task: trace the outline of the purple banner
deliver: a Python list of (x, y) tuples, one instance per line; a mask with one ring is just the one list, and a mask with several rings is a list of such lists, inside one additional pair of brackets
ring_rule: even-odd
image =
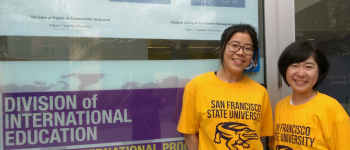
[(185, 143), (182, 139), (181, 141), (167, 142), (148, 143), (131, 145), (116, 146), (102, 147), (93, 148), (85, 149), (86, 150), (187, 150), (187, 148)]
[(63, 147), (75, 145), (85, 145), (81, 148), (98, 147), (104, 143), (110, 143), (127, 142), (158, 139), (177, 138), (181, 136), (176, 129), (181, 109), (182, 101), (183, 88), (170, 88), (162, 89), (157, 89), (110, 90), (102, 91), (82, 91), (60, 92), (11, 93), (3, 93), (2, 96), (3, 113), (2, 117), (3, 121), (3, 149), (22, 149), (48, 147)]

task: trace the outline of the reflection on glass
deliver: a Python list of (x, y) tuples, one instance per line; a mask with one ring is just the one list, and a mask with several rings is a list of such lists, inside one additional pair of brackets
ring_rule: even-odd
[(296, 33), (295, 35), (296, 41), (312, 40), (318, 43), (327, 55), (330, 62), (330, 69), (326, 78), (318, 88), (317, 90), (333, 97), (339, 101), (349, 113), (349, 106), (350, 72), (350, 20), (349, 16), (350, 12), (350, 0), (315, 0), (309, 1), (299, 0), (295, 0), (295, 23)]
[(347, 14), (350, 14), (350, 1), (346, 0), (322, 0), (324, 1), (316, 0), (311, 1), (295, 0), (295, 19), (296, 37), (296, 41), (313, 40), (321, 45), (325, 50), (328, 56), (337, 56), (350, 55), (350, 46), (349, 42), (350, 38), (350, 19)]
[(110, 38), (96, 38), (74, 37), (35, 37), (13, 36), (0, 36), (0, 60), (5, 61), (70, 61), (93, 60), (176, 60), (199, 59), (217, 59), (218, 55), (217, 46), (219, 45), (219, 41), (192, 40), (166, 40), (156, 39), (152, 40), (140, 39)]

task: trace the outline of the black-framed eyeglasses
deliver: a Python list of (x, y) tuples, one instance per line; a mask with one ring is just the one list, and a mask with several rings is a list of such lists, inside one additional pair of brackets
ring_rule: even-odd
[(240, 46), (239, 44), (235, 43), (228, 43), (228, 50), (232, 52), (237, 52), (241, 49), (242, 49), (244, 54), (247, 55), (252, 55), (254, 53), (254, 49), (253, 47), (248, 45), (249, 46)]

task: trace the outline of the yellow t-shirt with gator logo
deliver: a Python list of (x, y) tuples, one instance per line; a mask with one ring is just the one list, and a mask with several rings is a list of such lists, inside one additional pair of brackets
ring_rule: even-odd
[(270, 147), (277, 150), (346, 150), (350, 150), (350, 120), (348, 115), (338, 101), (324, 94), (317, 92), (317, 95), (313, 99), (306, 103), (301, 105), (291, 105), (290, 100), (292, 95), (288, 96), (280, 101), (276, 106), (275, 110), (275, 114), (274, 135), (269, 144)]
[(199, 136), (199, 150), (248, 150), (263, 150), (263, 146), (260, 140), (260, 137), (265, 136), (272, 136), (273, 130), (272, 111), (267, 91), (264, 87), (244, 75), (243, 78), (240, 82), (234, 83), (226, 83), (215, 76), (214, 72), (210, 72), (201, 75), (193, 79), (186, 85), (183, 98), (183, 105), (180, 120), (177, 128), (179, 132), (186, 134), (194, 134), (198, 132)]

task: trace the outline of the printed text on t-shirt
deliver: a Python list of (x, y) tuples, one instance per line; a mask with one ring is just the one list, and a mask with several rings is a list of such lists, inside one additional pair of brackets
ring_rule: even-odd
[(308, 126), (297, 125), (287, 124), (276, 124), (275, 127), (275, 133), (274, 137), (275, 141), (279, 141), (284, 142), (301, 145), (313, 147), (313, 144), (315, 140), (315, 138), (310, 137), (311, 132), (311, 128)]
[(217, 100), (212, 100), (211, 103), (211, 109), (207, 109), (207, 117), (210, 118), (231, 118), (238, 119), (253, 120), (259, 122), (261, 117), (261, 104), (250, 103), (242, 102), (227, 101)]

